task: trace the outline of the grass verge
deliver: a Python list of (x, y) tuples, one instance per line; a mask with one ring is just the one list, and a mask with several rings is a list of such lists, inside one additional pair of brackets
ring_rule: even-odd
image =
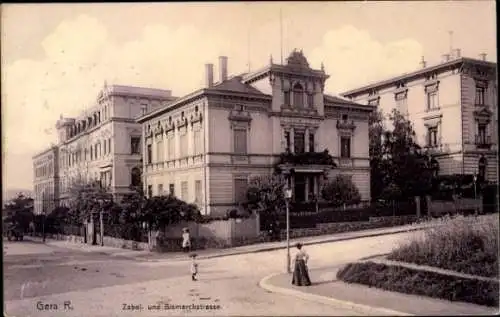
[(387, 290), (409, 294), (425, 296), (453, 301), (459, 301), (488, 306), (498, 307), (499, 303), (499, 281), (485, 281), (474, 279), (468, 279), (431, 272), (423, 271), (397, 266), (389, 265), (367, 261), (369, 262), (350, 263), (338, 271), (337, 278), (345, 282), (362, 284)]
[(437, 267), (452, 270), (463, 273), (488, 277), (499, 277), (498, 255), (499, 225), (499, 213), (491, 215), (479, 217), (465, 217), (461, 216), (452, 218), (446, 217), (439, 221), (444, 225), (434, 228), (430, 228), (424, 231), (423, 235), (416, 235), (409, 241), (393, 251), (387, 258), (391, 260), (406, 262)]

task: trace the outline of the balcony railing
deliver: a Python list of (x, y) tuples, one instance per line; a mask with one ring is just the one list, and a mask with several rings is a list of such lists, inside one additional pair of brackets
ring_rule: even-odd
[(475, 138), (475, 143), (478, 148), (489, 148), (492, 144), (491, 140), (491, 136), (486, 136), (476, 135)]
[(282, 164), (305, 165), (327, 165), (336, 166), (333, 157), (329, 154), (327, 150), (321, 152), (316, 152), (294, 153), (283, 153), (280, 155), (280, 159), (278, 164)]

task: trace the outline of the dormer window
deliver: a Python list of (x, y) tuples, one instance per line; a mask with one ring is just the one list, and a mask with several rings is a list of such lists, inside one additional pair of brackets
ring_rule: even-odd
[(300, 83), (296, 83), (293, 88), (293, 89), (294, 98), (293, 96), (294, 107), (304, 108), (304, 89)]

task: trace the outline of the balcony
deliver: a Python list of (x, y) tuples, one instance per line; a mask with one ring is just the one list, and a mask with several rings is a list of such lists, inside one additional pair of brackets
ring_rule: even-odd
[(356, 127), (354, 120), (338, 120), (336, 124), (337, 129), (346, 130), (354, 130)]
[(336, 167), (333, 157), (329, 154), (327, 150), (321, 152), (315, 152), (293, 153), (283, 153), (280, 155), (280, 159), (278, 163), (279, 165), (283, 164), (300, 165), (327, 165)]
[(492, 145), (491, 136), (477, 135), (475, 137), (475, 143), (478, 149), (490, 149), (491, 145)]

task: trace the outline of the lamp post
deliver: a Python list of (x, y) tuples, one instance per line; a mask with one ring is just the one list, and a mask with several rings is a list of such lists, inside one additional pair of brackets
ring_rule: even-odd
[(286, 231), (287, 251), (287, 257), (286, 259), (287, 263), (286, 267), (287, 269), (287, 273), (291, 273), (291, 265), (290, 260), (291, 262), (290, 253), (290, 219), (289, 206), (289, 202), (292, 197), (292, 190), (288, 187), (288, 183), (284, 189), (284, 193), (286, 208)]
[(476, 188), (477, 180), (477, 174), (476, 172), (473, 176), (474, 190), (474, 201), (475, 199), (474, 206), (475, 213), (477, 216), (477, 186)]

